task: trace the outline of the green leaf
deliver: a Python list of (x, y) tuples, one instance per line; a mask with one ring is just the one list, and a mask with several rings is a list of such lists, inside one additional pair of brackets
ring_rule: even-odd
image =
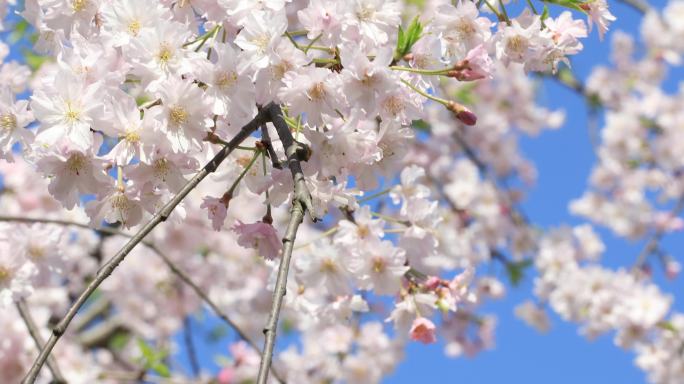
[(207, 336), (207, 340), (210, 342), (217, 342), (221, 340), (227, 336), (228, 334), (228, 328), (223, 325), (217, 325), (210, 330)]
[(679, 333), (677, 329), (671, 322), (667, 321), (662, 321), (656, 324), (661, 329), (670, 331), (674, 333)]
[(406, 46), (406, 36), (403, 29), (401, 25), (399, 27), (398, 33), (398, 37), (396, 51), (398, 55), (399, 52), (403, 52)]
[(167, 366), (162, 362), (156, 362), (150, 366), (151, 371), (152, 370), (159, 375), (167, 378), (171, 376), (170, 372), (170, 368)]
[(22, 19), (15, 24), (13, 30), (8, 37), (8, 41), (11, 45), (16, 43), (24, 37), (29, 27), (29, 24), (26, 20)]
[(408, 5), (414, 5), (419, 8), (423, 8), (425, 5), (426, 0), (405, 0), (405, 3)]
[(117, 332), (109, 339), (108, 344), (109, 348), (115, 351), (119, 351), (123, 350), (128, 343), (131, 338), (129, 332)]
[(168, 351), (162, 350), (158, 351), (141, 339), (137, 339), (137, 343), (143, 357), (140, 360), (146, 370), (151, 370), (159, 375), (163, 377), (170, 377), (170, 368), (164, 363), (164, 359), (168, 356)]
[(399, 60), (405, 55), (409, 53), (413, 45), (422, 37), (423, 27), (419, 20), (418, 14), (411, 22), (406, 30), (405, 30), (399, 25), (397, 44), (395, 51), (395, 60)]
[(289, 334), (293, 332), (296, 328), (294, 322), (289, 319), (283, 319), (283, 321), (281, 321), (281, 329), (283, 334)]
[(475, 95), (473, 91), (476, 86), (476, 82), (472, 82), (464, 85), (458, 88), (454, 95), (457, 101), (467, 105), (472, 105), (476, 104), (476, 99)]
[(25, 48), (23, 51), (24, 58), (26, 63), (34, 72), (38, 70), (46, 61), (50, 60), (50, 56), (42, 56), (35, 53)]
[(149, 361), (154, 360), (156, 355), (154, 349), (150, 346), (143, 340), (138, 338), (137, 343), (139, 348), (143, 356), (143, 358)]
[(548, 18), (549, 14), (549, 10), (547, 5), (545, 3), (544, 6), (541, 16), (540, 15), (541, 22), (543, 22)]
[(421, 119), (422, 120), (413, 120), (412, 123), (412, 127), (417, 130), (428, 132), (430, 131), (431, 127), (428, 123)]
[(529, 259), (516, 262), (506, 262), (506, 268), (508, 275), (510, 281), (513, 286), (518, 286), (521, 281), (522, 281), (524, 277), (525, 271), (528, 268), (532, 265), (532, 260)]
[(544, 2), (561, 6), (570, 9), (576, 10), (585, 13), (587, 12), (581, 7), (584, 3), (583, 1), (577, 0), (543, 0)]

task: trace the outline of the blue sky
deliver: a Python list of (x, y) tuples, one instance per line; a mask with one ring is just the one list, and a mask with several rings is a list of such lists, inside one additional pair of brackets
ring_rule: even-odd
[[(634, 355), (613, 345), (612, 335), (606, 335), (591, 342), (580, 336), (576, 325), (563, 322), (556, 316), (552, 316), (553, 327), (549, 334), (541, 335), (513, 316), (513, 307), (532, 295), (532, 275), (528, 275), (520, 286), (509, 290), (505, 299), (486, 306), (486, 310), (497, 315), (496, 346), (494, 350), (484, 352), (474, 358), (449, 359), (444, 356), (442, 343), (428, 346), (412, 342), (408, 347), (405, 359), (394, 373), (386, 378), (384, 383), (401, 384), (437, 380), (444, 383), (476, 383), (483, 384), (504, 382), (534, 384), (557, 383), (645, 383), (643, 373), (633, 365)], [(546, 229), (564, 223), (571, 225), (581, 223), (581, 219), (570, 215), (567, 208), (568, 202), (582, 195), (595, 157), (592, 151), (587, 128), (587, 110), (583, 99), (551, 81), (544, 81), (539, 96), (539, 103), (568, 111), (565, 125), (558, 131), (546, 131), (537, 138), (522, 139), (522, 151), (537, 165), (539, 182), (531, 189), (523, 206), (531, 221)], [(234, 337), (230, 332), (218, 341), (209, 341), (210, 331), (223, 328), (222, 323), (208, 314), (192, 320), (194, 337), (203, 370), (217, 371), (215, 356), (227, 353), (227, 342)], [(607, 63), (611, 33), (601, 43), (595, 30), (585, 42), (585, 49), (573, 62), (573, 70), (584, 80), (595, 63)], [(599, 230), (608, 248), (603, 260), (610, 267), (631, 264), (643, 246), (642, 242), (633, 243), (613, 237), (608, 231)], [(632, 33), (638, 30), (640, 15), (631, 8), (616, 1), (610, 1), (611, 8), (619, 19), (611, 26), (611, 32), (619, 29)], [(664, 290), (673, 294), (683, 292), (684, 284), (681, 279), (674, 281), (664, 280), (660, 271), (656, 267), (656, 280)], [(680, 233), (665, 238), (665, 247), (677, 258), (684, 243)], [(682, 73), (675, 73), (669, 80), (666, 88), (672, 92), (683, 78)], [(181, 346), (176, 363), (186, 370), (188, 366), (186, 353)], [(682, 301), (675, 301), (674, 309), (683, 311)], [(665, 5), (663, 1), (650, 3), (659, 9)], [(552, 8), (552, 14), (559, 14), (561, 8)], [(15, 50), (10, 57), (18, 58)], [(179, 346), (184, 345), (179, 337)]]

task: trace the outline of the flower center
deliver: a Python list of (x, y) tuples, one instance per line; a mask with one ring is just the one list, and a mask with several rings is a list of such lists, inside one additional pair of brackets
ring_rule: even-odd
[(278, 64), (272, 67), (272, 72), (275, 79), (280, 80), (284, 77), (285, 73), (286, 73), (291, 70), (293, 66), (290, 62), (286, 61), (283, 61)]
[(169, 112), (169, 116), (172, 122), (176, 125), (181, 125), (187, 122), (188, 120), (188, 113), (183, 107), (179, 106), (175, 106), (171, 108)]
[(474, 27), (473, 23), (466, 19), (462, 18), (455, 26), (456, 31), (460, 38), (465, 39), (469, 38), (476, 32), (476, 28)]
[(223, 72), (218, 76), (216, 80), (216, 84), (219, 88), (224, 89), (233, 86), (237, 81), (237, 73), (233, 71), (229, 71), (231, 72)]
[(73, 173), (79, 175), (86, 163), (85, 156), (79, 153), (74, 153), (68, 159), (66, 164), (66, 168)]
[(238, 164), (239, 165), (244, 168), (248, 166), (248, 165), (251, 161), (251, 157), (239, 157), (236, 161)]
[(381, 273), (385, 271), (386, 265), (384, 259), (380, 258), (376, 258), (373, 260), (372, 271), (376, 273)]
[(370, 21), (373, 17), (375, 13), (375, 11), (374, 7), (366, 5), (359, 9), (356, 13), (357, 18), (361, 21)]
[(156, 57), (161, 64), (167, 64), (170, 59), (171, 59), (173, 55), (173, 52), (167, 43), (162, 43)]
[(155, 176), (160, 179), (164, 181), (166, 177), (169, 172), (169, 167), (168, 160), (165, 158), (160, 158), (155, 161), (153, 165)]
[(74, 12), (79, 12), (85, 9), (88, 5), (89, 0), (73, 0), (72, 3), (72, 7)]
[(17, 121), (15, 115), (14, 115), (10, 113), (4, 115), (0, 115), (0, 130), (5, 131), (13, 131), (17, 126)]
[(308, 91), (309, 98), (313, 101), (319, 101), (324, 99), (326, 95), (326, 91), (323, 83), (321, 82), (317, 82), (319, 83), (314, 84)]
[(119, 221), (125, 224), (127, 220), (126, 221), (127, 214), (131, 207), (129, 199), (122, 193), (117, 193), (119, 194), (113, 195), (110, 199), (110, 203), (111, 207), (119, 213)]
[(366, 238), (370, 233), (370, 229), (365, 225), (361, 225), (357, 227), (357, 235), (361, 238)]
[(405, 106), (403, 100), (399, 96), (393, 95), (384, 100), (383, 105), (384, 109), (391, 114), (397, 115), (403, 111)]
[(79, 120), (80, 120), (80, 113), (78, 110), (74, 109), (71, 102), (67, 102), (66, 105), (65, 119), (66, 119), (68, 123), (73, 123)]
[(45, 255), (46, 253), (44, 248), (33, 244), (28, 246), (27, 252), (30, 257), (34, 259), (42, 259)]
[(2, 283), (6, 282), (11, 279), (11, 271), (7, 268), (0, 266), (0, 283)]
[(263, 54), (266, 50), (270, 41), (270, 36), (266, 34), (262, 34), (253, 38), (251, 41), (257, 48), (259, 52)]
[(138, 143), (140, 140), (140, 135), (138, 130), (136, 130), (130, 129), (132, 130), (127, 130), (123, 138), (127, 142), (131, 144)]
[(520, 55), (524, 53), (527, 49), (529, 45), (527, 39), (521, 36), (517, 35), (508, 39), (506, 43), (506, 47), (508, 50)]
[(327, 272), (331, 273), (336, 271), (337, 269), (336, 265), (332, 259), (326, 258), (322, 263), (320, 269), (323, 272)]
[(133, 36), (137, 36), (141, 28), (141, 24), (137, 19), (133, 19), (128, 25), (128, 32)]

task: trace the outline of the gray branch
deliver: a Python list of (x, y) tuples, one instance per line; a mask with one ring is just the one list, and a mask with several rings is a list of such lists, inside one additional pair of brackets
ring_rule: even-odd
[[(239, 337), (243, 340), (260, 355), (262, 354), (260, 349), (254, 341), (229, 317), (218, 307), (199, 286), (164, 253), (154, 244), (144, 239), (141, 243), (146, 246), (155, 253), (180, 280), (191, 288), (205, 304), (207, 304), (214, 313), (237, 333)], [(73, 226), (93, 230), (88, 224), (56, 219), (38, 218), (34, 218), (15, 216), (4, 216), (0, 215), (0, 222), (40, 223), (51, 224), (66, 226)], [(73, 321), (73, 325), (76, 329), (80, 329), (108, 306), (111, 304), (105, 300), (101, 300), (88, 307), (95, 314), (93, 315), (88, 311), (85, 318), (80, 317)], [(103, 227), (99, 229), (95, 229), (98, 233), (110, 235), (114, 235), (132, 238), (133, 236), (115, 228), (107, 227)], [(284, 383), (282, 377), (273, 366), (271, 370), (274, 377), (279, 381)]]
[(279, 316), (286, 291), (288, 272), (294, 244), (297, 232), (307, 210), (314, 223), (317, 219), (313, 210), (312, 199), (306, 185), (300, 162), (300, 153), (301, 145), (295, 141), (289, 128), (282, 115), (282, 111), (279, 105), (272, 104), (264, 109), (269, 111), (270, 117), (284, 146), (287, 157), (287, 164), (292, 174), (294, 185), (294, 192), (290, 218), (283, 241), (283, 252), (278, 271), (271, 310), (267, 324), (264, 330), (265, 338), (262, 358), (260, 363), (257, 384), (266, 384), (268, 379), (268, 371), (271, 366), (276, 337)]
[(286, 293), (287, 278), (291, 256), (296, 235), (299, 226), (303, 220), (306, 208), (302, 202), (295, 197), (293, 199), (290, 220), (283, 241), (283, 253), (279, 267), (273, 298), (273, 303), (266, 328), (264, 329), (265, 339), (262, 357), (259, 368), (257, 384), (266, 384), (268, 377), (268, 371), (271, 364), (275, 343), (279, 315), (282, 305), (283, 299)]
[[(38, 349), (40, 349), (44, 343), (44, 341), (40, 334), (39, 330), (32, 317), (24, 299), (16, 300), (16, 307)], [(66, 381), (62, 375), (54, 358), (50, 357), (47, 361), (48, 368), (51, 372), (55, 383), (60, 384), (66, 383)]]
[(267, 114), (259, 112), (256, 117), (244, 126), (237, 135), (210, 160), (181, 190), (177, 195), (173, 198), (146, 224), (131, 239), (127, 244), (100, 269), (93, 280), (72, 305), (62, 319), (53, 330), (52, 334), (22, 382), (28, 384), (34, 383), (42, 367), (50, 355), (52, 350), (61, 337), (66, 331), (70, 323), (80, 308), (90, 296), (138, 244), (160, 223), (166, 220), (175, 208), (206, 176), (215, 171), (220, 164), (227, 158), (232, 151), (256, 130), (267, 118)]
[(647, 13), (651, 10), (651, 6), (649, 5), (647, 1), (641, 0), (619, 0), (623, 3), (631, 7), (637, 11), (643, 14)]
[(318, 220), (315, 216), (315, 212), (313, 209), (312, 198), (306, 186), (305, 179), (300, 161), (300, 153), (303, 145), (295, 141), (289, 128), (281, 113), (283, 113), (279, 105), (273, 103), (263, 108), (269, 113), (272, 122), (284, 147), (287, 157), (287, 164), (292, 174), (294, 185), (294, 200), (299, 200), (303, 205), (305, 209), (309, 213), (311, 220), (315, 222)]

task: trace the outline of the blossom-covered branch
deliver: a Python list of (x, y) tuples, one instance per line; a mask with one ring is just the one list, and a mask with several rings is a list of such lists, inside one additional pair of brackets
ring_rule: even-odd
[(52, 350), (61, 337), (66, 331), (71, 321), (81, 307), (90, 296), (124, 259), (130, 252), (137, 245), (160, 223), (164, 221), (170, 216), (174, 209), (206, 176), (215, 171), (227, 156), (254, 131), (259, 127), (266, 118), (265, 113), (259, 113), (256, 117), (240, 129), (239, 133), (225, 146), (189, 181), (185, 185), (175, 197), (162, 207), (158, 213), (134, 235), (126, 245), (101, 268), (93, 280), (71, 306), (65, 315), (53, 329), (50, 337), (41, 350), (39, 355), (24, 379), (24, 383), (34, 383), (41, 368), (51, 354)]

